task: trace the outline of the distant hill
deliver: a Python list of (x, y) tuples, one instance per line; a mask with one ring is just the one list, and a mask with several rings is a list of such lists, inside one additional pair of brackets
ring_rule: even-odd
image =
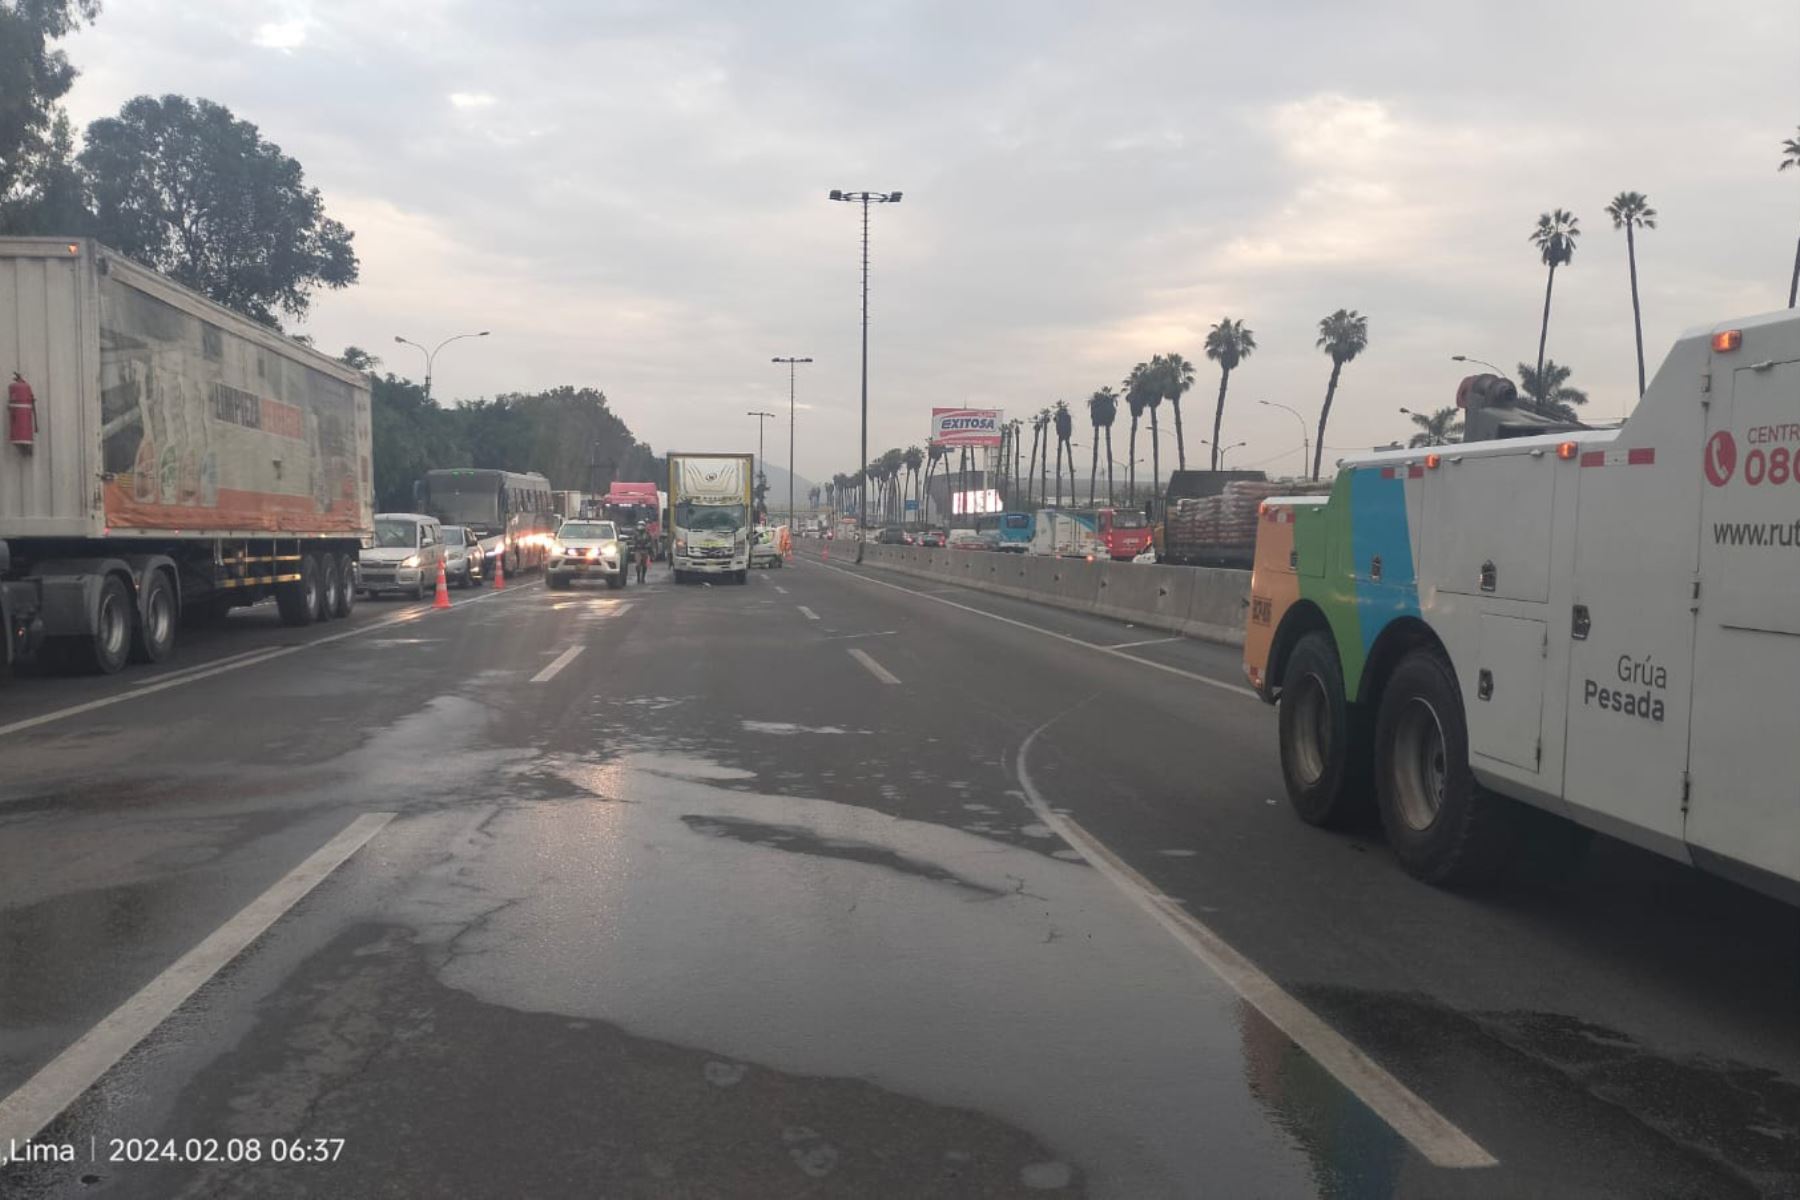
[[(769, 488), (767, 496), (767, 504), (771, 510), (786, 510), (788, 494), (788, 475), (785, 469), (770, 461), (765, 467)], [(815, 484), (807, 478), (794, 475), (794, 491), (795, 503), (802, 512), (808, 511), (808, 493)]]

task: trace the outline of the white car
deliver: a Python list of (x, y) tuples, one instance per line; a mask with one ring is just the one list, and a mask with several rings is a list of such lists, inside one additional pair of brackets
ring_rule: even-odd
[(588, 521), (571, 520), (563, 522), (551, 541), (544, 569), (545, 585), (552, 589), (565, 588), (574, 578), (604, 578), (611, 589), (626, 587), (628, 562), (626, 545), (619, 535), (616, 524), (609, 520)]
[(750, 555), (751, 566), (781, 568), (784, 564), (779, 550), (776, 529), (768, 526), (759, 526), (755, 528)]
[(372, 542), (360, 552), (356, 570), (356, 587), (372, 596), (389, 591), (408, 593), (417, 601), (435, 590), (438, 569), (445, 556), (444, 538), (439, 520), (428, 515), (409, 513), (375, 514)]

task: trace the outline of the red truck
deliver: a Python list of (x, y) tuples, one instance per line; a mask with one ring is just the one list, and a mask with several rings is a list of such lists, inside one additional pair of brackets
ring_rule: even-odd
[(1096, 530), (1111, 559), (1118, 561), (1132, 560), (1151, 545), (1152, 533), (1148, 520), (1139, 509), (1100, 509), (1096, 515)]
[(644, 527), (652, 539), (660, 544), (662, 528), (662, 499), (655, 484), (647, 482), (614, 482), (602, 501), (602, 515), (622, 526)]

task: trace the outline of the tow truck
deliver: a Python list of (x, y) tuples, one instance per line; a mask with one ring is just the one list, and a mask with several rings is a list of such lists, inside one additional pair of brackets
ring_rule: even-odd
[(1800, 903), (1800, 730), (1792, 700), (1800, 663), (1800, 318), (1786, 311), (1687, 332), (1676, 343), (1628, 420), (1612, 430), (1560, 424), (1521, 406), (1510, 380), (1472, 375), (1458, 389), (1467, 432), (1461, 444), (1371, 453), (1343, 461), (1329, 496), (1271, 498), (1260, 507), (1243, 669), (1260, 697), (1279, 706), (1279, 752), (1289, 800), (1303, 821), (1333, 827), (1364, 821), (1372, 806), (1400, 863), (1420, 879), (1447, 886), (1477, 882), (1565, 834), (1574, 846), (1598, 831)]

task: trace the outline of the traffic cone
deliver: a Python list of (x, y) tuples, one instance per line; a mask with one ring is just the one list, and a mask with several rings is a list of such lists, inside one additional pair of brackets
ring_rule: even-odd
[(438, 571), (435, 594), (433, 605), (434, 609), (449, 609), (451, 605), (448, 592), (447, 577), (444, 562), (440, 559), (438, 565)]
[(493, 587), (497, 591), (503, 589), (505, 585), (504, 569), (503, 564), (505, 553), (503, 548), (496, 556)]

